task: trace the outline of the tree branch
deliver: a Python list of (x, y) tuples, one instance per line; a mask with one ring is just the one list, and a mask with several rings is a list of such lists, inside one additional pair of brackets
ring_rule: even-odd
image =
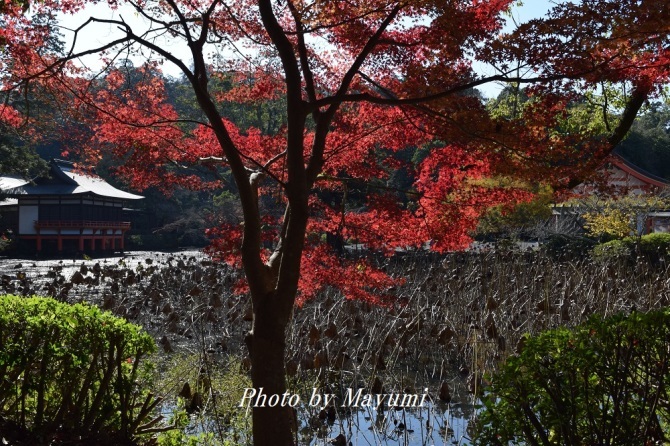
[[(313, 184), (321, 170), (324, 162), (323, 156), (325, 150), (326, 140), (331, 122), (340, 106), (342, 102), (337, 100), (346, 96), (354, 77), (359, 71), (360, 68), (376, 46), (379, 40), (388, 27), (397, 16), (401, 8), (400, 4), (397, 4), (389, 13), (372, 36), (368, 40), (344, 76), (338, 90), (332, 98), (335, 99), (324, 113), (318, 116), (312, 152), (307, 169), (307, 176), (309, 183), (309, 187)], [(312, 105), (319, 103), (321, 101), (315, 101)], [(316, 111), (321, 107), (317, 106)]]
[[(289, 8), (293, 16), (297, 32), (298, 42), (298, 49), (303, 75), (305, 79), (305, 86), (309, 101), (312, 102), (316, 102), (316, 92), (314, 78), (309, 64), (308, 53), (305, 41), (303, 25), (297, 10), (292, 0), (287, 0)], [(318, 109), (314, 109), (313, 113), (319, 114)]]

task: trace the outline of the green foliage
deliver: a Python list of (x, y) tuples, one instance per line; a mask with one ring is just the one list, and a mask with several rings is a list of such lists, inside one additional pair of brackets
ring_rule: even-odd
[(619, 118), (621, 110), (625, 108), (627, 97), (624, 91), (610, 84), (604, 83), (600, 92), (596, 93), (592, 91), (587, 92), (581, 97), (570, 105), (567, 116), (562, 120), (561, 124), (562, 130), (568, 134), (599, 135), (609, 134), (611, 130), (619, 124)]
[(542, 250), (555, 259), (572, 259), (585, 257), (593, 249), (595, 242), (591, 239), (578, 236), (573, 236), (566, 234), (556, 234), (549, 237), (546, 242), (542, 245)]
[[(286, 99), (282, 97), (260, 101), (247, 101), (243, 103), (225, 99), (225, 94), (230, 91), (233, 86), (240, 83), (240, 79), (236, 79), (229, 74), (213, 73), (209, 79), (211, 91), (219, 104), (223, 115), (238, 125), (240, 129), (246, 130), (252, 127), (259, 129), (265, 134), (275, 134), (286, 122)], [(169, 102), (174, 105), (180, 115), (196, 121), (202, 122), (206, 120), (188, 80), (183, 77), (169, 79), (166, 85)], [(255, 80), (247, 78), (246, 83), (251, 86)]]
[[(617, 125), (617, 114), (626, 104), (626, 94), (610, 85), (603, 85), (603, 90), (598, 94), (587, 92), (577, 100), (571, 102), (561, 122), (557, 131), (563, 134), (598, 135), (606, 134)], [(535, 98), (529, 96), (527, 90), (518, 84), (513, 84), (503, 89), (496, 99), (489, 101), (487, 107), (495, 119), (510, 120), (521, 118), (524, 110), (534, 102)]]
[(516, 84), (505, 87), (496, 98), (488, 102), (487, 107), (494, 118), (507, 119), (514, 119), (519, 118), (523, 110), (529, 101), (529, 97), (523, 88), (521, 88), (519, 84)]
[(546, 332), (536, 337), (527, 337), (521, 354), (510, 357), (493, 378), (483, 397), (483, 408), (478, 419), (476, 445), (530, 444), (535, 445), (582, 445), (587, 444), (630, 445), (664, 444), (668, 441), (670, 416), (669, 398), (670, 372), (670, 309), (645, 314), (634, 312), (629, 315), (617, 315), (607, 319), (595, 317), (575, 329), (560, 328)]
[(241, 211), (237, 196), (230, 191), (224, 190), (219, 194), (213, 196), (213, 211), (219, 220), (231, 224), (236, 224), (243, 220)]
[(591, 255), (596, 260), (605, 260), (627, 258), (632, 259), (633, 254), (638, 254), (651, 260), (655, 260), (664, 256), (670, 255), (670, 234), (666, 233), (653, 233), (644, 235), (639, 238), (629, 237), (619, 240), (614, 240), (596, 245), (593, 249)]
[(515, 236), (527, 236), (532, 237), (532, 232), (533, 228), (547, 221), (552, 215), (552, 211), (550, 206), (553, 200), (553, 191), (548, 187), (543, 187), (536, 191), (536, 198), (531, 201), (518, 203), (512, 210), (506, 210), (501, 206), (497, 206), (489, 209), (483, 217), (479, 221), (475, 236), (484, 238), (501, 237), (517, 238)]
[(203, 432), (188, 434), (186, 430), (189, 424), (189, 416), (185, 411), (181, 410), (173, 415), (172, 421), (177, 428), (163, 433), (158, 437), (158, 446), (219, 446), (223, 445), (227, 446), (231, 444), (218, 442), (213, 432)]
[(619, 153), (634, 164), (651, 173), (670, 180), (670, 104), (654, 104), (649, 111), (639, 116), (633, 125), (629, 136), (620, 145), (617, 149)]
[(0, 417), (19, 430), (30, 432), (36, 439), (57, 436), (89, 438), (97, 444), (118, 444), (129, 441), (154, 424), (155, 420), (147, 421), (160, 400), (144, 390), (151, 376), (151, 365), (143, 359), (156, 349), (152, 338), (138, 327), (108, 313), (84, 304), (68, 305), (49, 298), (0, 295), (0, 376), (4, 377), (0, 385)]
[(39, 157), (33, 148), (22, 144), (6, 136), (6, 129), (3, 129), (4, 126), (0, 125), (0, 164), (0, 174), (6, 174), (15, 175), (30, 179), (47, 172), (47, 163)]
[(630, 257), (634, 251), (634, 244), (630, 237), (624, 239), (612, 240), (608, 242), (599, 244), (594, 247), (591, 253), (592, 259), (599, 261), (606, 261), (620, 259), (625, 259)]
[(670, 233), (650, 233), (652, 234), (647, 234), (641, 237), (639, 244), (641, 253), (651, 256), (658, 256), (670, 254)]
[(253, 386), (247, 374), (241, 372), (240, 362), (233, 358), (222, 364), (202, 355), (189, 354), (165, 357), (163, 362), (157, 364), (161, 372), (155, 385), (164, 395), (179, 395), (176, 399), (168, 402), (174, 409), (171, 422), (176, 428), (158, 435), (159, 446), (236, 446), (250, 443), (251, 414), (243, 408), (238, 407), (244, 393), (244, 389)]

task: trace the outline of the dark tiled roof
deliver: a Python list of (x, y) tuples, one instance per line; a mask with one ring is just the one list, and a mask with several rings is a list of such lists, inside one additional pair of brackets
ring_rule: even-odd
[(17, 177), (7, 176), (0, 177), (0, 188), (5, 196), (40, 195), (73, 195), (89, 193), (102, 197), (115, 198), (126, 200), (142, 199), (142, 196), (133, 194), (117, 189), (93, 173), (84, 172), (76, 168), (74, 164), (70, 162), (56, 159), (51, 161), (51, 178), (37, 178), (31, 182), (19, 179)]

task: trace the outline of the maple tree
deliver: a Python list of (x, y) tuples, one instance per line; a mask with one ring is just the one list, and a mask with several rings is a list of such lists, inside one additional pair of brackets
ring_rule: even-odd
[[(67, 104), (90, 129), (83, 153), (90, 162), (111, 151), (122, 163), (117, 170), (139, 188), (164, 187), (216, 188), (228, 174), (234, 181), (243, 215), (241, 224), (228, 224), (212, 231), (219, 257), (244, 269), (246, 280), (238, 289), (251, 295), (254, 324), (248, 338), (253, 386), (279, 396), (285, 392), (284, 335), (296, 302), (309, 298), (325, 286), (340, 288), (345, 296), (382, 303), (394, 280), (361, 259), (345, 261), (324, 241), (330, 235), (390, 254), (399, 248), (430, 248), (439, 252), (466, 247), (479, 216), (489, 207), (527, 200), (533, 195), (519, 181), (551, 183), (560, 190), (584, 176), (623, 138), (641, 106), (669, 78), (668, 37), (670, 9), (663, 2), (594, 0), (557, 5), (546, 18), (534, 20), (507, 34), (501, 32), (504, 15), (514, 0), (277, 0), (109, 0), (110, 7), (129, 5), (150, 27), (140, 28), (117, 15), (89, 18), (74, 30), (75, 45), (62, 55), (39, 52), (49, 29), (32, 26), (20, 7), (8, 4), (3, 12), (2, 89), (11, 90), (37, 83)], [(602, 135), (564, 130), (569, 105), (585, 93), (606, 85), (625, 85), (629, 93), (615, 123)], [(291, 409), (279, 407), (253, 407), (253, 436), (255, 445), (293, 444)], [(472, 89), (490, 82), (532, 85), (524, 90), (530, 99), (512, 116), (494, 115)], [(230, 120), (225, 104), (270, 102), (282, 108), (283, 125), (274, 134)], [(168, 102), (159, 69), (163, 62), (178, 67), (190, 84), (198, 104), (198, 117), (182, 116)], [(410, 146), (426, 151), (420, 162), (404, 166), (416, 180), (409, 191), (400, 191), (388, 186), (388, 177), (405, 163), (399, 153)], [(113, 66), (116, 58), (135, 52), (149, 57), (141, 78), (129, 91), (125, 72)], [(45, 0), (30, 6), (40, 13), (75, 12), (87, 6), (89, 0)], [(105, 43), (79, 50), (75, 43), (83, 29), (99, 26), (116, 30)], [(79, 57), (99, 53), (106, 69), (103, 82), (74, 63)], [(473, 70), (473, 60), (494, 66), (495, 75), (480, 76)], [(353, 210), (348, 195), (368, 197)], [(183, 42), (187, 58), (172, 51), (177, 42)], [(186, 168), (208, 171), (209, 181)], [(231, 80), (230, 88), (222, 88), (219, 80)]]

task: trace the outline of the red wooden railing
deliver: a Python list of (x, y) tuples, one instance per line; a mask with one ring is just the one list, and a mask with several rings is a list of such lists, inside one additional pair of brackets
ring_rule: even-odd
[(131, 225), (131, 222), (109, 221), (74, 220), (40, 220), (35, 222), (35, 227), (38, 228), (104, 228), (125, 229), (129, 229)]

